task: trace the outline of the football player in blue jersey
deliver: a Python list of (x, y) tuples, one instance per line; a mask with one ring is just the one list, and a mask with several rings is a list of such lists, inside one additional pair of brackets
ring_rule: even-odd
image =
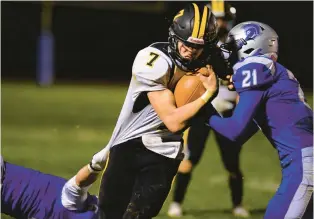
[[(229, 43), (222, 45), (222, 49), (230, 52), (230, 59), (237, 60), (232, 64), (234, 73), (231, 79), (234, 87), (239, 95), (239, 101), (232, 116), (228, 118), (222, 118), (216, 115), (210, 117), (208, 124), (219, 133), (234, 141), (245, 141), (253, 135), (254, 131), (252, 124), (255, 123), (255, 131), (259, 127), (277, 151), (282, 171), (282, 178), (281, 183), (276, 193), (268, 204), (265, 215), (266, 219), (302, 218), (313, 196), (313, 112), (306, 102), (302, 89), (291, 71), (277, 62), (278, 54), (278, 35), (272, 28), (264, 23), (250, 21), (237, 24), (229, 33), (229, 39), (234, 39)], [(313, 212), (311, 212), (309, 218), (313, 218)]]
[(75, 177), (69, 180), (56, 176), (44, 173), (17, 165), (5, 161), (4, 162), (1, 155), (1, 213), (20, 219), (26, 218), (39, 219), (96, 219), (98, 216), (97, 197), (86, 192), (79, 188), (75, 183)]

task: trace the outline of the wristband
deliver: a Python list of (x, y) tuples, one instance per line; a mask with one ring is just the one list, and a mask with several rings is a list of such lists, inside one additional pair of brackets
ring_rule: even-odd
[(92, 166), (92, 162), (90, 162), (87, 166), (89, 171), (91, 172), (89, 173), (98, 173), (102, 171), (95, 168)]
[(212, 99), (211, 98), (213, 94), (213, 93), (208, 90), (206, 90), (206, 91), (200, 98), (206, 103), (210, 100), (208, 99)]

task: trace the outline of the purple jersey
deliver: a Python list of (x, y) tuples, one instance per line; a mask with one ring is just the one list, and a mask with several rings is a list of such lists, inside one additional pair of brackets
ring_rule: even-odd
[(262, 55), (254, 55), (240, 61), (234, 66), (233, 82), (236, 89), (240, 96), (240, 100), (232, 117), (224, 119), (214, 116), (210, 117), (209, 125), (223, 135), (233, 140), (246, 135), (248, 125), (253, 119), (279, 153), (280, 159), (285, 155), (297, 149), (313, 146), (313, 113), (310, 107), (306, 103), (303, 93), (298, 82), (290, 71), (283, 66)]
[[(21, 219), (25, 218), (40, 219), (78, 219), (82, 218), (89, 219), (96, 217), (94, 211), (89, 211), (82, 213), (67, 210), (61, 203), (61, 192), (66, 180), (63, 178), (52, 175), (42, 173), (38, 171), (9, 163), (5, 161), (2, 165), (2, 170), (3, 174), (1, 179), (2, 183), (1, 192), (1, 212), (10, 216)], [(97, 198), (90, 195), (88, 200), (97, 203)]]

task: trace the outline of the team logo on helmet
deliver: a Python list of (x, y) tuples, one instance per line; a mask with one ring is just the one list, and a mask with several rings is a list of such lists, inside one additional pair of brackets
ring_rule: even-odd
[(191, 37), (189, 37), (187, 41), (193, 43), (197, 44), (204, 45), (204, 40), (202, 39)]
[(250, 23), (251, 24), (247, 24), (243, 26), (243, 28), (245, 31), (246, 36), (245, 38), (246, 42), (248, 40), (252, 40), (254, 39), (261, 34), (261, 28), (260, 26), (256, 24)]

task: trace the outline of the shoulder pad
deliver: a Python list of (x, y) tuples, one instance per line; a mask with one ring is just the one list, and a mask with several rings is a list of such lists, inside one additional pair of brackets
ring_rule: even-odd
[(237, 92), (239, 92), (250, 89), (260, 88), (261, 86), (268, 85), (274, 81), (274, 75), (276, 70), (275, 67), (275, 63), (270, 59), (266, 57), (262, 56), (251, 56), (235, 64), (233, 68), (234, 72), (232, 79)]
[(168, 51), (169, 43), (167, 42), (157, 42), (152, 44), (148, 47), (152, 47), (157, 49), (160, 50), (167, 55), (168, 55)]
[(136, 57), (133, 64), (132, 71), (133, 75), (135, 75), (135, 77), (145, 78), (146, 80), (150, 80), (155, 81), (165, 76), (169, 71), (172, 65), (172, 63), (169, 57), (160, 50), (156, 48), (150, 47), (146, 47), (146, 48), (140, 51), (139, 52)]

